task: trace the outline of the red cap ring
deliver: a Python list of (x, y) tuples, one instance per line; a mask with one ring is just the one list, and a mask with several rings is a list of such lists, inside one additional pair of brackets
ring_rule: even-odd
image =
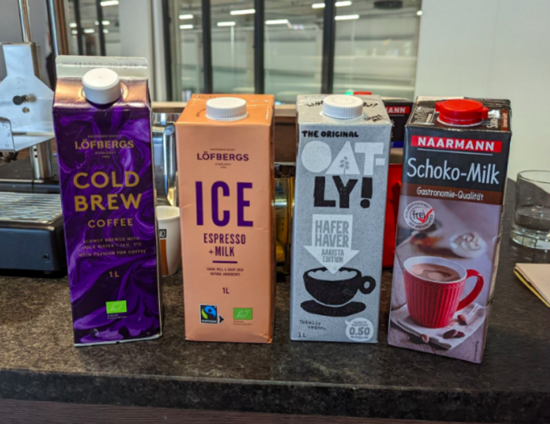
[(473, 126), (481, 124), (483, 120), (488, 118), (488, 113), (489, 109), (479, 102), (474, 100), (460, 99), (454, 99), (436, 103), (436, 111), (439, 112), (439, 121), (445, 124), (456, 126)]

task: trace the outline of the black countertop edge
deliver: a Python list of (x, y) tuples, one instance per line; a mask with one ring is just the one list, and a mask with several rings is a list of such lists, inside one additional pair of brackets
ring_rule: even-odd
[[(33, 375), (60, 375), (70, 377), (101, 378), (111, 378), (132, 380), (136, 379), (168, 381), (194, 383), (197, 382), (203, 383), (217, 384), (274, 386), (317, 387), (322, 388), (324, 387), (342, 390), (377, 390), (400, 391), (437, 392), (437, 389), (410, 386), (408, 387), (385, 385), (332, 383), (314, 382), (292, 381), (282, 381), (249, 379), (194, 377), (170, 376), (166, 375), (134, 374), (130, 376), (122, 374), (104, 373), (89, 373), (85, 374), (76, 372), (64, 372), (48, 371), (29, 369), (4, 369), (0, 371), (0, 377), (5, 373), (13, 373)], [(479, 393), (486, 394), (488, 389), (474, 389), (446, 388), (444, 392), (450, 394), (473, 393)], [(546, 395), (550, 398), (550, 393), (534, 390), (532, 391), (516, 390), (512, 387), (505, 392), (501, 390), (501, 393), (532, 394), (540, 393)]]
[(0, 397), (7, 399), (110, 405), (219, 410), (230, 411), (365, 417), (395, 419), (438, 420), (488, 422), (542, 423), (550, 421), (550, 393), (518, 391), (458, 390), (449, 391), (396, 387), (380, 387), (317, 383), (260, 381), (135, 375), (131, 377), (98, 375), (85, 375), (22, 370), (0, 371)]

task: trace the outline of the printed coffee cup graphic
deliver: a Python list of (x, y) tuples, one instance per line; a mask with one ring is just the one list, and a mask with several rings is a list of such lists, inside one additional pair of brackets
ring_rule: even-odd
[(317, 268), (304, 272), (304, 279), (306, 290), (317, 300), (322, 303), (327, 305), (340, 306), (345, 304), (351, 300), (356, 294), (358, 290), (365, 294), (371, 293), (375, 287), (375, 282), (373, 278), (369, 276), (362, 276), (360, 271), (352, 268), (340, 268), (339, 272), (335, 274), (329, 273), (326, 268)]
[[(444, 258), (424, 256), (408, 258), (403, 264), (404, 272), (404, 281), (408, 310), (412, 319), (422, 326), (430, 328), (439, 328), (447, 326), (456, 312), (465, 308), (472, 303), (480, 294), (484, 285), (484, 278), (476, 270), (467, 270), (458, 263)], [(466, 281), (470, 276), (477, 279), (474, 289), (462, 299)]]
[(301, 307), (308, 312), (319, 315), (330, 316), (349, 316), (362, 311), (367, 307), (363, 302), (350, 302), (359, 291), (365, 295), (369, 294), (375, 289), (376, 285), (374, 278), (367, 276), (363, 276), (359, 270), (351, 268), (342, 267), (335, 274), (324, 267), (307, 270), (303, 276), (306, 290), (315, 299), (301, 303)]

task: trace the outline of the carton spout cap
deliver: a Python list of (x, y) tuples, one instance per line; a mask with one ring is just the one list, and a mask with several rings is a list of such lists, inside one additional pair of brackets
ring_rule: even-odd
[(331, 118), (344, 120), (357, 118), (363, 115), (363, 100), (357, 97), (348, 95), (332, 95), (326, 97), (323, 102), (323, 114)]
[(439, 112), (439, 121), (445, 124), (455, 126), (475, 126), (480, 124), (483, 120), (488, 118), (488, 108), (478, 101), (465, 99), (454, 99), (436, 103), (436, 111)]
[(247, 109), (246, 102), (244, 99), (232, 97), (221, 97), (208, 100), (206, 104), (206, 118), (218, 121), (234, 121), (242, 119), (247, 116)]
[(112, 103), (118, 100), (121, 96), (121, 89), (119, 75), (114, 71), (107, 68), (96, 68), (86, 73), (82, 78), (82, 82), (86, 99), (90, 102), (100, 105), (104, 105)]

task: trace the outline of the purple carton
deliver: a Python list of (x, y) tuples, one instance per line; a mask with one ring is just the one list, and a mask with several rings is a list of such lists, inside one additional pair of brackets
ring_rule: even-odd
[(138, 58), (106, 58), (63, 56), (57, 59), (57, 82), (53, 110), (59, 165), (59, 171), (75, 345), (80, 346), (154, 339), (162, 335), (161, 301), (158, 268), (151, 132), (151, 111), (148, 89), (147, 60)]

